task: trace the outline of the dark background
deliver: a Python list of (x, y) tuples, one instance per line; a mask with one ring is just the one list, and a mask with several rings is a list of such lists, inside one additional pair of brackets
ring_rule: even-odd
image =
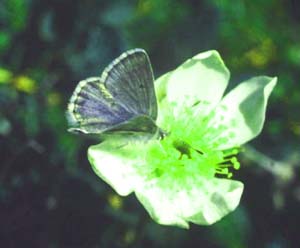
[[(299, 145), (300, 129), (300, 69), (300, 1), (268, 0), (237, 1), (215, 0), (210, 1), (192, 0), (138, 0), (132, 1), (26, 0), (1, 0), (0, 8), (0, 247), (47, 247), (51, 248), (120, 247), (265, 247), (269, 248), (300, 247), (299, 227), (300, 221)], [(192, 225), (190, 230), (161, 226), (153, 222), (133, 195), (123, 198), (118, 196), (92, 172), (86, 156), (87, 147), (95, 142), (67, 132), (65, 116), (66, 105), (78, 81), (90, 76), (98, 76), (107, 64), (124, 51), (136, 47), (148, 50), (156, 77), (174, 68), (197, 53), (211, 49), (218, 49), (231, 72), (231, 87), (243, 79), (262, 74), (279, 77), (278, 84), (271, 96), (263, 133), (246, 147), (240, 157), (243, 166), (234, 176), (245, 183), (245, 191), (238, 209), (218, 223), (208, 227)]]

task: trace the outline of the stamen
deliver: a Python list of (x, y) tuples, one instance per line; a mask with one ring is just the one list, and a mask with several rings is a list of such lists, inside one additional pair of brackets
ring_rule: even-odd
[(226, 174), (228, 178), (232, 177), (233, 173), (230, 172), (229, 169), (230, 168), (237, 170), (240, 168), (240, 164), (237, 159), (236, 156), (238, 154), (239, 150), (237, 148), (233, 148), (235, 149), (224, 151), (223, 154), (223, 158), (216, 166), (216, 174), (222, 175)]
[(221, 174), (228, 174), (229, 172), (228, 168), (216, 168), (216, 173)]
[(239, 153), (239, 149), (237, 148), (235, 148), (231, 150), (227, 150), (223, 151), (224, 157), (224, 158), (228, 158), (238, 154)]
[(228, 110), (224, 109), (219, 113), (208, 108), (211, 106), (208, 102), (195, 101), (190, 104), (183, 106), (173, 103), (171, 108), (164, 113), (163, 125), (161, 126), (162, 130), (159, 130), (159, 139), (155, 141), (153, 145), (149, 150), (146, 158), (147, 170), (141, 169), (149, 179), (153, 180), (158, 177), (160, 181), (179, 184), (185, 183), (192, 178), (200, 176), (211, 178), (218, 176), (230, 178), (233, 176), (232, 170), (237, 170), (241, 167), (236, 157), (239, 152), (239, 148), (222, 151), (218, 148), (225, 143), (235, 135), (224, 121), (225, 119), (224, 114)]

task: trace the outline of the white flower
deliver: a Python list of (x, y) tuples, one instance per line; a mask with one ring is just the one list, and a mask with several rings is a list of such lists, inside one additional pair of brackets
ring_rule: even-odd
[(188, 222), (204, 225), (209, 225), (219, 220), (238, 206), (243, 190), (243, 183), (229, 179), (232, 175), (232, 169), (239, 169), (239, 164), (236, 158), (237, 147), (252, 139), (261, 132), (265, 118), (267, 100), (276, 83), (277, 79), (264, 76), (256, 77), (241, 83), (224, 97), (222, 97), (229, 81), (229, 73), (217, 51), (208, 51), (197, 55), (184, 63), (176, 69), (157, 79), (155, 83), (159, 109), (157, 125), (166, 132), (166, 137), (160, 140), (156, 139), (149, 140), (142, 137), (109, 139), (98, 145), (91, 146), (88, 151), (88, 157), (95, 172), (121, 195), (125, 196), (133, 192), (144, 206), (154, 220), (161, 224), (178, 226), (188, 228)]

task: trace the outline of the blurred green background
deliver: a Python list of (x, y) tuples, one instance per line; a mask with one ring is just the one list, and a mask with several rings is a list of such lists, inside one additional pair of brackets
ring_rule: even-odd
[[(295, 0), (233, 0), (136, 0), (132, 1), (78, 0), (1, 0), (0, 8), (0, 247), (47, 247), (51, 248), (112, 247), (265, 247), (269, 248), (300, 247), (299, 229), (300, 213), (299, 153), (300, 147), (300, 2)], [(231, 72), (231, 87), (242, 80), (260, 74), (279, 77), (279, 82), (271, 97), (263, 133), (243, 151), (240, 157), (243, 166), (234, 176), (245, 183), (245, 191), (238, 209), (218, 223), (208, 227), (192, 225), (190, 230), (161, 226), (153, 222), (133, 195), (122, 199), (118, 196), (92, 172), (86, 156), (87, 147), (96, 142), (68, 133), (65, 115), (66, 105), (78, 81), (90, 76), (99, 76), (105, 66), (122, 52), (133, 47), (141, 47), (148, 51), (156, 77), (174, 68), (187, 59), (200, 52), (217, 48)]]

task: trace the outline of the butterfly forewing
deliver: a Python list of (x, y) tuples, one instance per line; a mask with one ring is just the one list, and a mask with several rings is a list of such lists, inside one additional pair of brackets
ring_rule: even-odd
[[(85, 133), (101, 133), (108, 130), (147, 131), (147, 127), (152, 127), (157, 115), (157, 106), (153, 83), (153, 76), (151, 66), (147, 54), (141, 49), (134, 49), (124, 53), (118, 58), (113, 61), (104, 71), (101, 77), (89, 78), (80, 82), (77, 86), (70, 100), (67, 113), (69, 124), (71, 126), (70, 131)], [(142, 127), (135, 127), (135, 125), (142, 125)]]
[(142, 114), (149, 116), (154, 120), (157, 118), (157, 106), (155, 93), (153, 83), (154, 80), (151, 65), (148, 56), (144, 50), (140, 49), (134, 49), (124, 53), (118, 58), (113, 61), (104, 71), (101, 78), (108, 90), (121, 105), (129, 112), (138, 115)]

